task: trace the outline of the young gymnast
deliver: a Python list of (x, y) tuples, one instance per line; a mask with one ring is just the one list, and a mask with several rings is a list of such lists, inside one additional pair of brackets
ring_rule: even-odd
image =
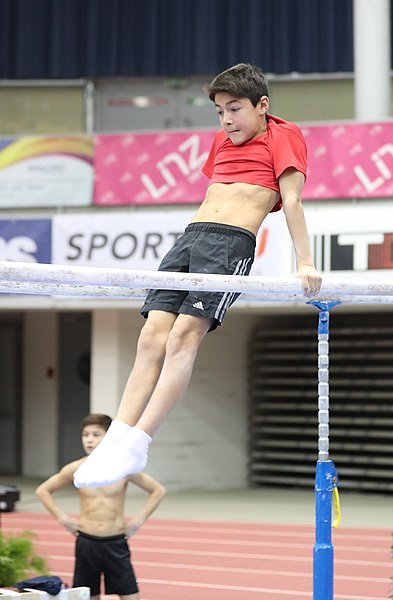
[[(86, 459), (85, 457), (65, 465), (60, 471), (43, 482), (36, 490), (37, 495), (46, 508), (63, 527), (76, 536), (75, 547), (75, 562), (73, 587), (86, 586), (91, 589), (91, 600), (99, 600), (101, 585), (101, 574), (104, 575), (106, 594), (118, 594), (121, 600), (140, 600), (137, 581), (133, 570), (127, 538), (132, 537), (155, 510), (165, 494), (165, 488), (146, 473), (138, 473), (122, 479), (109, 487), (104, 487), (97, 489), (83, 489), (79, 490), (80, 504), (80, 513), (77, 519), (64, 512), (54, 498), (55, 492), (73, 483), (73, 475), (76, 470)], [(86, 455), (90, 455), (100, 444), (111, 423), (111, 417), (101, 414), (89, 414), (82, 422), (82, 443)], [(124, 513), (125, 495), (129, 484), (136, 485), (148, 494), (146, 501), (139, 511), (130, 519), (125, 518)]]
[[(310, 298), (318, 294), (322, 280), (313, 263), (301, 199), (307, 168), (306, 144), (300, 130), (296, 125), (269, 114), (268, 86), (261, 68), (248, 64), (238, 64), (217, 75), (207, 87), (208, 96), (214, 103), (221, 126), (202, 171), (209, 179), (206, 196), (187, 228), (161, 262), (159, 269), (165, 271), (244, 275), (249, 274), (254, 258), (256, 234), (268, 213), (283, 208), (296, 257), (297, 275), (301, 280), (305, 297)], [(75, 473), (74, 482), (77, 487), (105, 485), (144, 468), (151, 439), (170, 411), (184, 394), (189, 382), (198, 348), (205, 335), (221, 324), (228, 309), (240, 294), (224, 293), (151, 290), (140, 312), (147, 319), (139, 338), (135, 362), (126, 385), (117, 415), (103, 441)]]

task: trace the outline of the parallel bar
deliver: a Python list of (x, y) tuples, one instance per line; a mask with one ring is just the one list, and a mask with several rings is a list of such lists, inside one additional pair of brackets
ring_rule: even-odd
[[(286, 278), (185, 273), (176, 273), (153, 271), (74, 266), (0, 261), (0, 283), (5, 286), (14, 282), (11, 287), (15, 293), (31, 293), (27, 290), (22, 292), (23, 283), (41, 283), (43, 289), (48, 283), (60, 286), (87, 286), (92, 293), (96, 285), (99, 292), (101, 287), (117, 288), (118, 293), (122, 287), (143, 290), (153, 288), (207, 291), (235, 292), (251, 294), (260, 300), (267, 300), (289, 302), (305, 301), (302, 291), (300, 279), (296, 277)], [(393, 303), (393, 280), (330, 280), (326, 277), (323, 281), (320, 298), (333, 298), (352, 303), (356, 297), (356, 302), (375, 303)], [(126, 290), (122, 290), (121, 297), (131, 295)], [(72, 292), (72, 287), (65, 288)]]
[[(114, 286), (70, 284), (66, 283), (55, 283), (28, 281), (30, 282), (8, 280), (0, 281), (0, 294), (4, 293), (14, 295), (60, 296), (69, 297), (87, 297), (119, 299), (141, 299), (145, 297), (147, 290), (143, 288), (122, 287)], [(289, 297), (284, 294), (265, 293), (253, 294), (248, 294), (247, 292), (240, 295), (240, 301), (249, 302), (284, 303), (282, 302), (304, 303), (306, 300), (302, 293), (295, 294)], [(341, 304), (393, 304), (393, 296), (365, 296), (356, 296), (340, 297)], [(330, 300), (325, 295), (321, 300)]]
[[(393, 296), (388, 295), (384, 296), (354, 295), (345, 295), (328, 296), (323, 294), (323, 289), (318, 297), (322, 301), (328, 301), (339, 300), (339, 304), (393, 304)], [(246, 292), (241, 294), (240, 299), (244, 301), (255, 302), (275, 302), (304, 303), (306, 300), (302, 293), (291, 296), (283, 294), (264, 293), (262, 292), (258, 294), (249, 294)], [(2, 285), (0, 281), (0, 290)]]

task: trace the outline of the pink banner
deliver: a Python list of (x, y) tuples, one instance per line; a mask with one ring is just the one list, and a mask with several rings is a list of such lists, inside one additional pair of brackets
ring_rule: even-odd
[(305, 137), (308, 149), (308, 176), (303, 195), (305, 199), (349, 198), (353, 197), (364, 198), (392, 196), (393, 192), (393, 122), (371, 123), (349, 123), (322, 125), (303, 126), (302, 131)]
[(95, 195), (94, 202), (98, 205), (195, 203), (203, 200), (208, 182), (207, 178), (201, 172), (201, 167), (204, 163), (215, 134), (215, 130), (188, 131), (178, 132), (166, 132), (119, 135), (96, 135), (95, 162)]
[[(96, 135), (95, 161), (95, 205), (144, 204), (182, 204), (199, 202), (203, 199), (208, 181), (200, 170), (205, 160), (216, 130), (187, 130), (150, 133)], [(361, 198), (393, 196), (393, 121), (369, 124), (347, 123), (303, 126), (302, 130), (308, 146), (308, 176), (303, 195), (304, 199), (329, 199), (355, 197)]]

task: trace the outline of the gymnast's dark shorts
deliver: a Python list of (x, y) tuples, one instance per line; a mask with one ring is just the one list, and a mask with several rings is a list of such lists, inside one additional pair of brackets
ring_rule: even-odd
[[(223, 224), (204, 222), (196, 222), (188, 225), (185, 231), (177, 240), (172, 248), (164, 257), (159, 267), (159, 271), (167, 271), (185, 273), (194, 273), (236, 275), (248, 275), (254, 260), (256, 240), (254, 234), (245, 229)], [(214, 319), (211, 330), (221, 324), (228, 309), (240, 294), (229, 292), (175, 291), (168, 290), (150, 290), (140, 313), (146, 318), (150, 310), (160, 310), (180, 314), (184, 314)]]
[(86, 586), (90, 588), (91, 596), (100, 595), (100, 588), (101, 574), (104, 573), (105, 594), (129, 595), (138, 593), (138, 587), (131, 561), (131, 556), (127, 541), (123, 534), (105, 537), (94, 536), (78, 531), (75, 550), (75, 565), (73, 587)]

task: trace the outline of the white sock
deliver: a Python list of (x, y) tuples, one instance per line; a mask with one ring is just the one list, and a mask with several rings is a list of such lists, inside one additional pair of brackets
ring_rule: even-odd
[(99, 444), (76, 471), (74, 474), (74, 485), (79, 488), (87, 485), (86, 482), (92, 475), (94, 473), (100, 469), (103, 461), (105, 461), (107, 454), (111, 452), (123, 439), (127, 434), (131, 431), (132, 427), (126, 423), (118, 419), (114, 419), (111, 424), (102, 440)]
[[(137, 427), (132, 427), (122, 438), (120, 442), (112, 446), (107, 448), (105, 455), (100, 455), (100, 460), (97, 462), (90, 461), (89, 466), (87, 463), (93, 452), (89, 457), (74, 474), (74, 485), (77, 487), (96, 487), (109, 485), (131, 474), (142, 471), (146, 465), (148, 456), (148, 448), (152, 438), (142, 430)], [(79, 472), (86, 464), (86, 467), (83, 471)]]
[(106, 449), (111, 447), (115, 445), (122, 440), (125, 435), (133, 428), (123, 421), (117, 419), (113, 419), (104, 437), (97, 447), (93, 451), (96, 455), (106, 451)]

